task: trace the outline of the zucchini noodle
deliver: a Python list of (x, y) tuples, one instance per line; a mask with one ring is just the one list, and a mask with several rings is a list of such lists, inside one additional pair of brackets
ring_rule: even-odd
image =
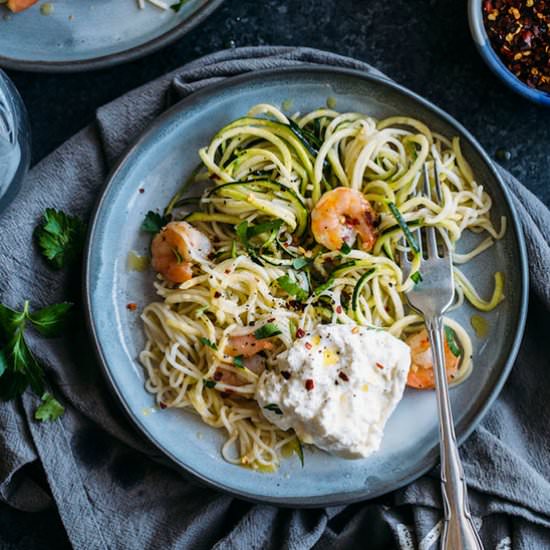
[[(506, 225), (503, 218), (497, 231), (489, 215), (493, 203), (462, 154), (459, 138), (448, 139), (432, 132), (424, 123), (402, 115), (379, 121), (360, 113), (339, 113), (327, 108), (288, 117), (273, 105), (261, 104), (220, 130), (199, 153), (201, 164), (165, 210), (170, 220), (186, 220), (209, 239), (212, 251), (207, 257), (193, 256), (193, 277), (177, 285), (158, 276), (154, 284), (160, 300), (146, 306), (142, 316), (148, 342), (139, 357), (147, 373), (146, 389), (155, 395), (159, 406), (192, 409), (207, 425), (226, 430), (228, 437), (221, 454), (230, 462), (263, 471), (274, 471), (283, 456), (302, 450), (293, 432), (283, 432), (265, 419), (254, 397), (262, 368), (275, 368), (277, 356), (290, 348), (300, 332), (312, 331), (319, 323), (339, 323), (385, 329), (403, 340), (422, 329), (422, 318), (409, 309), (404, 293), (413, 287), (421, 269), (421, 254), (413, 254), (411, 272), (404, 274), (396, 260), (399, 251), (411, 249), (411, 236), (417, 228), (436, 227), (453, 252), (454, 264), (464, 264), (491, 247), (505, 233)], [(339, 250), (328, 250), (314, 240), (310, 215), (323, 193), (344, 186), (362, 192), (377, 216), (377, 241), (368, 252), (356, 242)], [(456, 308), (466, 301), (479, 310), (490, 311), (504, 298), (504, 276), (496, 272), (494, 292), (488, 300), (481, 298), (470, 281), (455, 266)], [(261, 354), (260, 370), (230, 352), (232, 338), (249, 335), (275, 325), (276, 329)], [(444, 320), (460, 346), (461, 361), (452, 384), (463, 382), (472, 370), (472, 344), (466, 331), (454, 320)], [(436, 168), (441, 182), (441, 201), (429, 199), (421, 193), (423, 165), (427, 165), (432, 184)], [(467, 253), (456, 253), (455, 245), (465, 230), (488, 235)], [(199, 197), (197, 210), (189, 212), (186, 193)]]

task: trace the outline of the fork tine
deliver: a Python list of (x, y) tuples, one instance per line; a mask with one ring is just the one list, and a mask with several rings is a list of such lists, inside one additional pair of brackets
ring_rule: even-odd
[(401, 248), (405, 248), (405, 251), (400, 251), (399, 254), (400, 258), (399, 259), (400, 266), (402, 269), (405, 268), (410, 269), (411, 262), (410, 261), (408, 257), (408, 254), (406, 250), (407, 243), (406, 242), (405, 237), (402, 237), (399, 242)]
[[(432, 227), (426, 227), (425, 230), (427, 253), (428, 257), (438, 255), (437, 243), (435, 229)], [(424, 165), (424, 178), (423, 187), (424, 193), (427, 198), (431, 199), (431, 192), (429, 176), (429, 172), (428, 167), (426, 162)]]

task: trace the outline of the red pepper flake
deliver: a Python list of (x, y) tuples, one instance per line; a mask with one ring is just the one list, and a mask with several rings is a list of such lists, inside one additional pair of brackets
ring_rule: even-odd
[(224, 271), (225, 274), (230, 274), (231, 272), (231, 270), (229, 269), (227, 269), (225, 270)]
[(313, 379), (307, 379), (305, 382), (305, 387), (307, 391), (309, 391), (313, 390), (315, 386), (314, 381)]
[(143, 188), (139, 188), (139, 193), (142, 193), (140, 194), (144, 193), (145, 190)]
[(223, 375), (223, 374), (220, 370), (216, 370), (214, 374), (213, 373), (213, 378), (215, 381), (219, 381), (222, 379)]
[(377, 368), (380, 369), (384, 369), (384, 366), (381, 364), (377, 362), (376, 365)]
[(281, 371), (281, 374), (285, 380), (286, 380), (290, 379), (291, 375), (290, 372), (286, 371)]
[(135, 303), (128, 303), (126, 307), (127, 307), (127, 309), (131, 311), (135, 311), (137, 308), (137, 304)]
[(340, 371), (338, 375), (340, 379), (341, 379), (346, 382), (349, 381), (349, 378), (344, 372)]
[(214, 296), (214, 298), (219, 298), (221, 295), (221, 293), (217, 291), (215, 291)]
[(298, 328), (296, 331), (296, 338), (300, 339), (304, 337), (305, 336), (305, 332), (302, 328)]
[(305, 345), (306, 349), (311, 350), (312, 348), (312, 344), (310, 342), (306, 342)]
[(343, 310), (342, 306), (340, 305), (339, 304), (336, 308), (336, 313), (338, 314), (342, 314)]
[(167, 406), (165, 403), (161, 402), (159, 404), (160, 409), (164, 410), (165, 408), (166, 410)]
[(550, 92), (550, 2), (546, 0), (484, 0), (482, 7), (485, 25), (492, 47), (511, 72), (530, 87), (539, 89), (546, 92)]

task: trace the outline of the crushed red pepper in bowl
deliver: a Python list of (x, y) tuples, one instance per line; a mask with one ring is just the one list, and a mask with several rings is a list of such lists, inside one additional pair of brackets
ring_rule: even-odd
[(482, 5), (484, 22), (487, 34), (493, 48), (506, 66), (516, 77), (531, 87), (550, 93), (550, 0), (483, 0)]

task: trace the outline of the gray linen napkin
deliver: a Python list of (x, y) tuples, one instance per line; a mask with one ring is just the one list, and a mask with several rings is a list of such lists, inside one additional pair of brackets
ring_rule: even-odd
[[(38, 511), (52, 505), (51, 498), (33, 481), (24, 465), (41, 461), (56, 505), (73, 546), (78, 549), (217, 548), (372, 548), (430, 549), (439, 538), (441, 511), (437, 470), (402, 490), (371, 502), (323, 510), (292, 510), (249, 504), (189, 482), (167, 464), (163, 457), (130, 426), (102, 379), (82, 322), (68, 336), (59, 340), (30, 339), (29, 344), (44, 365), (53, 391), (67, 407), (63, 419), (52, 423), (36, 423), (32, 417), (38, 399), (27, 392), (20, 401), (0, 404), (0, 499), (19, 510)], [(97, 111), (97, 120), (32, 169), (17, 199), (0, 220), (0, 302), (18, 308), (26, 298), (36, 307), (68, 299), (78, 300), (80, 284), (79, 272), (55, 272), (47, 269), (32, 243), (32, 230), (45, 208), (54, 206), (87, 219), (111, 165), (144, 128), (171, 103), (197, 91), (211, 83), (244, 72), (303, 63), (334, 65), (377, 72), (363, 62), (307, 48), (261, 47), (228, 50), (205, 57), (132, 92)], [(536, 549), (550, 547), (550, 463), (548, 459), (550, 382), (548, 325), (550, 305), (550, 252), (547, 229), (550, 225), (550, 212), (512, 176), (500, 170), (513, 195), (527, 238), (533, 290), (526, 336), (516, 364), (504, 390), (480, 426), (462, 448), (472, 505), (486, 548)]]

